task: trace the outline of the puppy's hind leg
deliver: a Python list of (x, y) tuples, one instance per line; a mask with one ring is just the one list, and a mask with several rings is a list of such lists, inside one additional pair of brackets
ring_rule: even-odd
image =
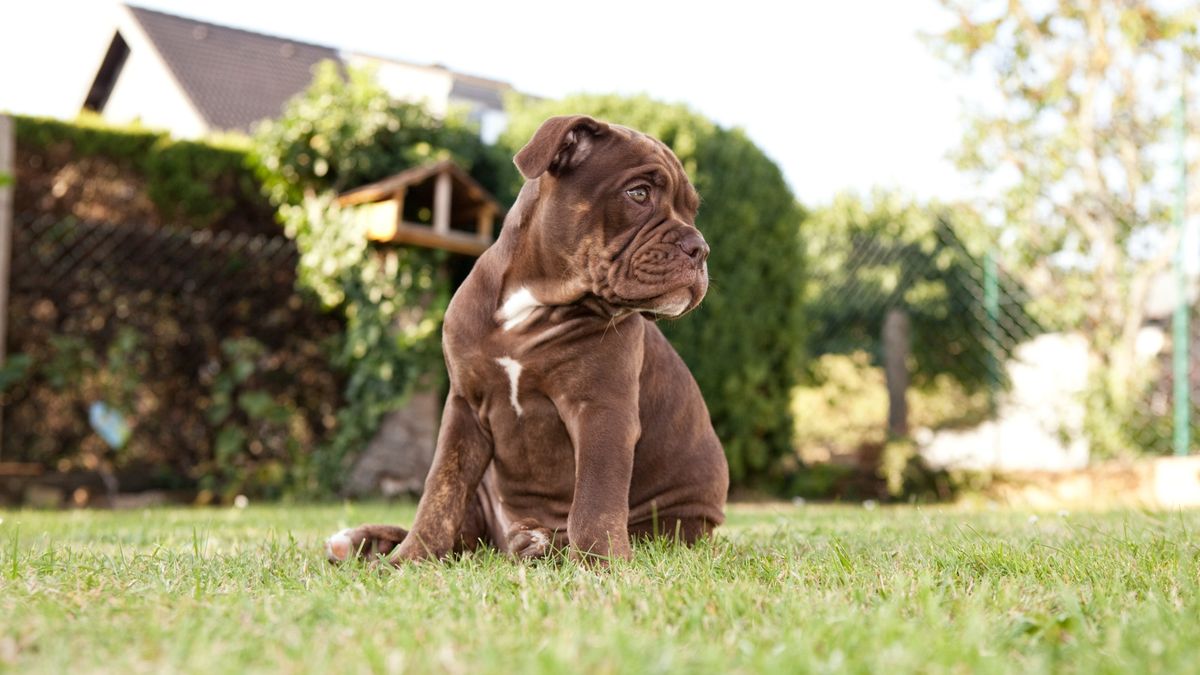
[(341, 530), (325, 540), (324, 546), (327, 559), (332, 563), (341, 563), (353, 557), (368, 559), (387, 555), (404, 540), (409, 532), (404, 528), (386, 525), (364, 525)]
[(524, 518), (511, 522), (505, 517), (493, 467), (489, 466), (478, 486), (473, 504), (478, 507), (471, 512), (476, 515), (480, 529), (488, 534), (490, 540), (499, 551), (510, 554), (519, 559), (532, 559), (546, 557), (555, 547), (555, 534), (533, 518)]
[[(332, 563), (337, 564), (354, 557), (369, 559), (386, 557), (408, 537), (408, 530), (401, 527), (388, 525), (363, 525), (342, 530), (325, 540), (324, 546), (327, 559)], [(481, 543), (491, 543), (480, 500), (477, 496), (468, 505), (466, 516), (453, 551), (457, 553), (473, 550)]]

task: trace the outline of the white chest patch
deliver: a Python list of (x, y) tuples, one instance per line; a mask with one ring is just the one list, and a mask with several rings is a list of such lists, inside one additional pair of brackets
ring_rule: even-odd
[(510, 403), (515, 412), (518, 417), (522, 416), (523, 410), (518, 399), (518, 384), (520, 375), (522, 371), (522, 367), (520, 363), (511, 357), (505, 356), (496, 359), (497, 363), (505, 370), (508, 376), (510, 387)]
[(497, 320), (502, 323), (503, 328), (506, 332), (528, 319), (534, 310), (542, 306), (527, 288), (521, 287), (507, 298), (497, 313)]

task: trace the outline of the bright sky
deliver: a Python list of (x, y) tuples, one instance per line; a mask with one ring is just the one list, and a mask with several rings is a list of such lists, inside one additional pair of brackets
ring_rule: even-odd
[[(950, 198), (967, 195), (969, 183), (957, 174), (945, 156), (959, 142), (961, 125), (956, 86), (948, 68), (938, 62), (917, 34), (948, 23), (935, 0), (830, 0), (707, 2), (571, 3), (546, 0), (517, 3), (472, 0), (436, 1), (292, 0), (288, 2), (236, 0), (139, 0), (143, 6), (241, 28), (421, 63), (441, 63), (455, 70), (508, 81), (522, 91), (552, 98), (575, 92), (646, 92), (662, 100), (685, 102), (724, 125), (741, 127), (781, 166), (799, 198), (807, 205), (821, 204), (843, 189), (866, 191), (877, 185), (903, 189), (922, 197)], [(23, 113), (60, 114), (78, 107), (111, 34), (107, 0), (7, 2), (0, 10), (0, 108)]]

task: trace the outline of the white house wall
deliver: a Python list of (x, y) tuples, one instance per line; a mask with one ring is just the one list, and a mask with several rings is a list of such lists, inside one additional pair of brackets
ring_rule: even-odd
[(502, 111), (487, 109), (483, 109), (480, 113), (478, 121), (480, 126), (480, 135), (483, 141), (487, 143), (495, 143), (508, 125), (509, 118), (506, 112)]
[(195, 138), (202, 136), (210, 130), (130, 11), (122, 6), (117, 27), (130, 49), (130, 53), (102, 112), (103, 117), (117, 123), (137, 121), (149, 128), (168, 130), (174, 137)]
[(204, 135), (208, 129), (157, 56), (131, 44), (131, 52), (108, 100), (102, 112), (103, 117), (116, 123), (126, 123), (138, 120), (146, 127), (167, 130), (174, 136), (184, 138), (195, 138)]
[(447, 112), (450, 92), (453, 85), (453, 76), (449, 71), (439, 68), (400, 63), (375, 57), (351, 53), (343, 53), (342, 58), (349, 66), (358, 68), (367, 67), (374, 69), (379, 83), (395, 98), (416, 103), (423, 103), (432, 114), (443, 117)]

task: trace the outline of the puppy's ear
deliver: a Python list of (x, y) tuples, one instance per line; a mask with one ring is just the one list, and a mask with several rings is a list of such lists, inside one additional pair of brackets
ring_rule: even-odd
[(530, 141), (516, 154), (514, 161), (522, 176), (528, 180), (549, 172), (556, 175), (579, 166), (588, 156), (597, 136), (608, 130), (608, 125), (585, 115), (552, 116), (540, 126)]

